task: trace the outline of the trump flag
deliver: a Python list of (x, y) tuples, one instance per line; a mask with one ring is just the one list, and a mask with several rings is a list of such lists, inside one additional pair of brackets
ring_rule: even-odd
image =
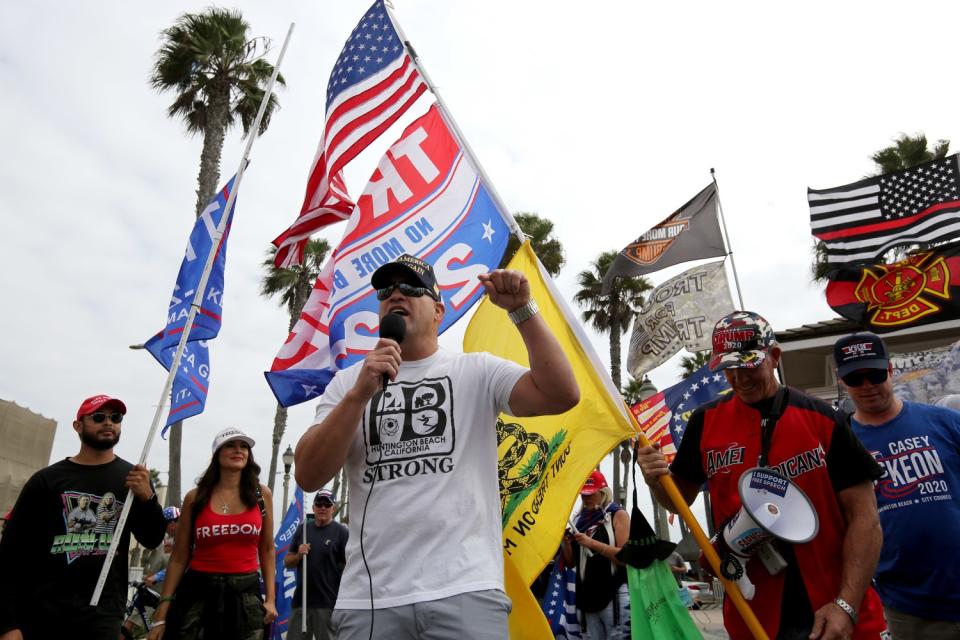
[(480, 174), (434, 105), (425, 115), (411, 123), (379, 163), (351, 215), (345, 234), (321, 273), (296, 325), (265, 376), (280, 404), (290, 406), (318, 397), (335, 373), (363, 359), (378, 341), (379, 304), (370, 283), (371, 274), (380, 266), (404, 254), (413, 255), (433, 265), (445, 308), (441, 332), (453, 324), (479, 299), (483, 291), (477, 276), (496, 268), (506, 247), (510, 214), (498, 208)]
[(198, 217), (192, 230), (170, 302), (166, 327), (147, 341), (144, 347), (169, 371), (200, 282), (207, 258), (212, 250), (216, 251), (212, 269), (174, 380), (171, 395), (171, 406), (163, 433), (175, 422), (201, 413), (204, 409), (208, 389), (210, 369), (207, 341), (216, 337), (221, 327), (226, 247), (236, 203), (235, 199), (228, 216), (222, 238), (216, 239), (216, 233), (234, 185), (234, 175)]
[(272, 626), (271, 640), (282, 640), (286, 635), (289, 621), (292, 611), (294, 593), (297, 585), (298, 568), (289, 569), (284, 566), (283, 559), (292, 548), (296, 549), (300, 542), (292, 538), (303, 520), (304, 514), (304, 498), (302, 489), (298, 486), (294, 493), (294, 498), (288, 509), (275, 537), (275, 552), (276, 570), (275, 577), (276, 587), (275, 591), (278, 616)]

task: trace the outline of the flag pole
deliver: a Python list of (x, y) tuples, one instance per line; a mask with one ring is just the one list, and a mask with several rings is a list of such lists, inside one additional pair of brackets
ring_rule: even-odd
[(408, 52), (412, 61), (436, 99), (439, 111), (447, 126), (451, 129), (480, 175), (504, 221), (522, 244), (526, 237), (499, 194), (446, 105), (436, 86), (423, 66), (422, 62), (413, 46), (407, 38), (394, 14), (390, 0), (384, 0), (384, 6), (391, 22)]
[[(755, 640), (769, 640), (768, 636), (739, 589), (736, 583), (730, 581), (723, 577), (721, 570), (721, 562), (719, 556), (683, 497), (673, 479), (668, 475), (661, 475), (658, 480), (703, 553), (714, 573), (718, 577)], [(630, 416), (636, 430), (640, 446), (648, 446), (652, 443), (647, 439), (637, 418), (627, 407)]]
[[(306, 635), (307, 629), (307, 554), (302, 557), (301, 580), (302, 596), (301, 621), (301, 632)], [(303, 527), (302, 528), (302, 544), (307, 544), (307, 524), (306, 501), (305, 495), (301, 487), (301, 503)]]
[(722, 209), (719, 193), (719, 189), (715, 174), (715, 170), (711, 166), (710, 172), (714, 185), (717, 198), (717, 207), (720, 219), (723, 229), (724, 240), (727, 253), (730, 259), (740, 305), (740, 310), (745, 310), (739, 279), (733, 256), (733, 252)]
[[(138, 464), (145, 465), (176, 376), (186, 343), (197, 313), (202, 303), (204, 294), (228, 219), (247, 164), (253, 142), (258, 136), (259, 127), (265, 113), (280, 66), (295, 25), (291, 23), (255, 120), (251, 129), (234, 182), (234, 186), (229, 194), (224, 212), (212, 237), (211, 249), (207, 256), (205, 266), (162, 391)], [(121, 539), (133, 502), (131, 493), (128, 489), (125, 501), (90, 602), (90, 606), (97, 607)]]

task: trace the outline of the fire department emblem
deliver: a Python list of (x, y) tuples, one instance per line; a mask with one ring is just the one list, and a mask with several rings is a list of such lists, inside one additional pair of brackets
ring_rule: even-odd
[(854, 293), (858, 301), (868, 303), (869, 323), (881, 327), (890, 327), (910, 324), (929, 315), (939, 313), (942, 308), (935, 299), (950, 300), (949, 286), (950, 274), (946, 260), (941, 256), (927, 265), (933, 253), (928, 252), (912, 256), (902, 261), (888, 265), (876, 265), (865, 267)]

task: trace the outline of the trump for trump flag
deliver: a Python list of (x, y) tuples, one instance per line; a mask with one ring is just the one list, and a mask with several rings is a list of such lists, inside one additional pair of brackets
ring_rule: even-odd
[(330, 74), (326, 95), (326, 115), (323, 133), (312, 165), (300, 214), (292, 226), (272, 242), (278, 248), (274, 264), (279, 268), (299, 264), (302, 260), (304, 248), (311, 234), (328, 225), (348, 218), (354, 207), (343, 180), (342, 169), (397, 120), (427, 88), (395, 28), (382, 0), (377, 0), (363, 16), (348, 38)]
[(298, 321), (265, 377), (280, 403), (286, 407), (318, 397), (335, 373), (361, 360), (377, 344), (379, 326), (379, 304), (369, 281), (375, 269), (403, 254), (413, 255), (433, 265), (446, 312), (439, 330), (443, 332), (480, 298), (483, 290), (477, 276), (496, 268), (506, 247), (510, 214), (498, 209), (478, 171), (435, 107), (409, 125), (397, 142), (387, 151), (363, 192), (348, 223), (345, 234), (321, 273)]
[[(511, 638), (534, 637), (522, 631), (524, 616), (542, 618), (542, 613), (530, 593), (529, 586), (555, 554), (570, 513), (585, 479), (607, 452), (635, 434), (632, 422), (606, 370), (593, 350), (578, 321), (565, 303), (527, 241), (521, 247), (507, 267), (525, 273), (530, 284), (531, 296), (537, 301), (541, 315), (570, 361), (580, 390), (580, 401), (573, 409), (559, 415), (520, 418), (502, 415), (496, 424), (499, 459), (499, 474), (502, 511), (502, 530), (508, 593), (515, 602), (510, 618)], [(464, 338), (464, 352), (485, 351), (529, 367), (527, 350), (519, 333), (503, 310), (484, 299), (470, 322)], [(531, 603), (532, 613), (524, 603)]]
[(283, 640), (286, 634), (292, 610), (294, 593), (297, 585), (298, 568), (289, 569), (284, 566), (283, 559), (292, 548), (296, 549), (301, 541), (292, 539), (304, 516), (304, 498), (302, 489), (298, 486), (294, 493), (294, 497), (275, 536), (276, 587), (275, 591), (278, 616), (272, 626), (271, 640)]
[(144, 347), (169, 371), (201, 279), (207, 257), (211, 251), (216, 251), (212, 269), (188, 338), (171, 391), (171, 407), (163, 433), (175, 422), (201, 413), (204, 409), (208, 390), (210, 370), (207, 341), (216, 337), (221, 327), (226, 247), (236, 203), (235, 199), (228, 216), (222, 238), (216, 239), (216, 232), (225, 211), (234, 182), (234, 175), (198, 217), (191, 233), (169, 306), (166, 327), (147, 341)]

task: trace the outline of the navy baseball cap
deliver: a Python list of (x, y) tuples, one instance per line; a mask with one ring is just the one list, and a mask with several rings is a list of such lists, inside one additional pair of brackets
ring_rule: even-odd
[(887, 369), (889, 365), (889, 358), (885, 343), (879, 336), (871, 333), (858, 333), (838, 339), (834, 346), (834, 359), (837, 369), (838, 377), (842, 377), (854, 371), (861, 369)]
[(374, 289), (382, 289), (390, 285), (392, 276), (399, 273), (408, 275), (430, 292), (430, 296), (439, 302), (441, 298), (440, 291), (433, 268), (429, 263), (409, 254), (403, 254), (393, 261), (385, 264), (380, 267), (372, 274), (371, 283)]
[(314, 504), (316, 505), (328, 503), (333, 505), (337, 504), (335, 498), (332, 492), (326, 489), (322, 489), (315, 494), (314, 500)]

